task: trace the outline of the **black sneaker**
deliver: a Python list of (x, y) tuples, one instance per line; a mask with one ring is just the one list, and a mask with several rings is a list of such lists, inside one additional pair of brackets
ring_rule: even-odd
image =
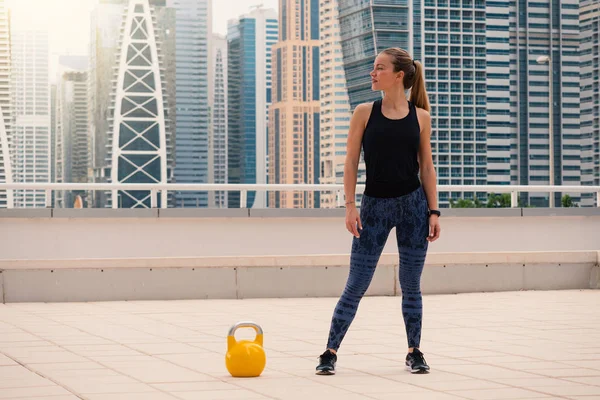
[(319, 364), (316, 368), (316, 375), (331, 375), (335, 374), (335, 365), (337, 361), (337, 356), (329, 350), (326, 350), (319, 358)]
[(406, 360), (406, 365), (407, 369), (412, 373), (428, 373), (430, 368), (425, 361), (423, 353), (418, 349), (415, 348), (412, 353), (408, 353)]

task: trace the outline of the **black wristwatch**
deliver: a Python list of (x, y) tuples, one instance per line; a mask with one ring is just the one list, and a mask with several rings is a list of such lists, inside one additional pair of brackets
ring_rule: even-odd
[(429, 215), (437, 215), (439, 217), (441, 216), (441, 212), (438, 210), (429, 210)]

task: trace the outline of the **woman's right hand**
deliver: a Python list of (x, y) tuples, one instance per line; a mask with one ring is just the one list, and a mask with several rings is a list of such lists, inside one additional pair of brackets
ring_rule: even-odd
[(347, 230), (357, 238), (361, 237), (360, 236), (358, 230), (358, 229), (362, 230), (362, 226), (359, 213), (355, 205), (352, 204), (347, 206), (346, 211), (346, 226)]

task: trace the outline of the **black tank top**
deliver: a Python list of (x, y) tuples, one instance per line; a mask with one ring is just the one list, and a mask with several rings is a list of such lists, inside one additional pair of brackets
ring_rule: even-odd
[(364, 194), (371, 197), (388, 198), (402, 196), (412, 192), (420, 187), (419, 173), (418, 154), (420, 139), (420, 128), (417, 116), (416, 107), (409, 101), (409, 114), (404, 118), (395, 120), (385, 117), (381, 112), (382, 99), (374, 102), (369, 120), (365, 129), (362, 142), (366, 169), (366, 186)]

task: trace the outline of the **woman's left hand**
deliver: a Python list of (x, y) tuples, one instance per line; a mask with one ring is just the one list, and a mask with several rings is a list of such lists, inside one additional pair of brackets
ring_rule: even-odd
[(430, 215), (429, 218), (429, 234), (427, 238), (428, 242), (433, 242), (439, 238), (440, 237), (441, 229), (439, 221), (439, 217), (436, 215)]

